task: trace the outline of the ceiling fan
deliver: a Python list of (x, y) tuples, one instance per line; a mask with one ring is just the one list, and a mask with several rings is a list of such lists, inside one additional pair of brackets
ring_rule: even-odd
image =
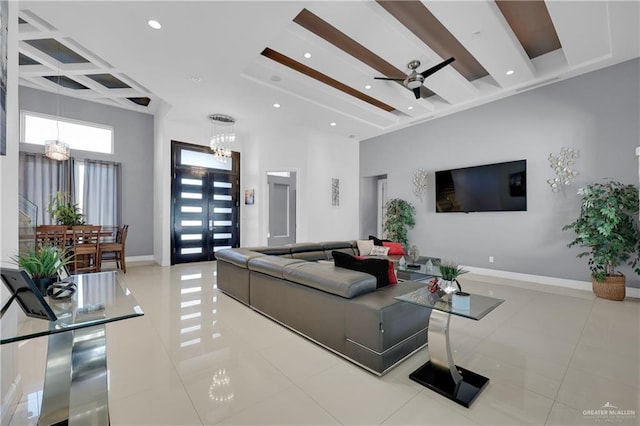
[(404, 78), (374, 77), (374, 79), (397, 81), (402, 81), (404, 86), (413, 91), (416, 99), (420, 99), (420, 89), (422, 86), (425, 79), (454, 61), (455, 59), (452, 57), (420, 73), (419, 74), (416, 70), (421, 64), (419, 60), (413, 60), (408, 63), (407, 66), (412, 72)]

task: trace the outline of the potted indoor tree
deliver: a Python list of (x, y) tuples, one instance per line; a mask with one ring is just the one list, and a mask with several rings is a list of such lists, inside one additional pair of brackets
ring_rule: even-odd
[(573, 222), (563, 227), (563, 230), (573, 230), (576, 234), (576, 238), (568, 244), (569, 247), (578, 246), (586, 248), (577, 257), (590, 257), (588, 262), (592, 275), (593, 292), (599, 297), (614, 300), (623, 300), (625, 296), (625, 276), (614, 269), (622, 265), (627, 264), (634, 268), (636, 273), (640, 275), (640, 268), (636, 267), (640, 258), (640, 231), (638, 227), (637, 217), (639, 209), (639, 201), (638, 188), (633, 185), (625, 185), (616, 181), (607, 180), (606, 182), (592, 184), (580, 189), (577, 194), (583, 195), (579, 217)]
[(77, 203), (72, 202), (70, 194), (63, 192), (57, 192), (51, 199), (47, 207), (47, 208), (52, 220), (55, 220), (58, 224), (67, 226), (82, 225), (84, 224), (84, 216), (80, 211)]
[(11, 259), (31, 277), (43, 296), (46, 295), (47, 288), (52, 284), (58, 281), (59, 277), (58, 274), (62, 268), (70, 262), (70, 257), (66, 250), (63, 251), (54, 246), (44, 245), (42, 246), (30, 247)]
[(386, 219), (384, 223), (384, 229), (386, 237), (390, 240), (396, 242), (400, 242), (406, 249), (408, 241), (407, 234), (408, 228), (413, 228), (415, 224), (415, 209), (412, 204), (404, 200), (397, 198), (388, 201), (385, 206), (386, 210)]

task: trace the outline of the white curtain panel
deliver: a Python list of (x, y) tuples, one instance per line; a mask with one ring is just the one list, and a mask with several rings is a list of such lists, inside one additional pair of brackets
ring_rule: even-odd
[(120, 224), (121, 220), (121, 164), (117, 163), (88, 160), (83, 160), (84, 164), (83, 202), (82, 209), (85, 216), (85, 220), (87, 224), (107, 226), (116, 226)]

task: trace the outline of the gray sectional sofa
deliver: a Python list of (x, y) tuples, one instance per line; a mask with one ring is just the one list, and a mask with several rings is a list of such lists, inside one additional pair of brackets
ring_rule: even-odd
[(377, 289), (375, 277), (366, 273), (336, 267), (330, 262), (332, 250), (336, 250), (355, 255), (359, 254), (355, 241), (332, 241), (334, 242), (296, 244), (279, 247), (236, 248), (217, 251), (217, 285), (220, 290), (257, 311), (372, 372), (383, 375), (401, 361), (426, 344), (429, 309), (398, 301), (395, 297), (412, 291), (426, 284), (407, 281)]

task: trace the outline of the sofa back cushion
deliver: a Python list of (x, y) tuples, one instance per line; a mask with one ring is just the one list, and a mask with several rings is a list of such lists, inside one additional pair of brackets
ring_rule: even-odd
[(297, 243), (290, 245), (291, 257), (295, 259), (300, 259), (308, 261), (327, 260), (324, 248), (321, 244), (315, 243)]
[(357, 248), (355, 241), (331, 241), (322, 243), (324, 249), (328, 260), (331, 260), (332, 258), (331, 252), (335, 250), (353, 255), (357, 254), (356, 250)]
[(368, 274), (336, 267), (332, 265), (320, 263), (303, 261), (299, 263), (289, 265), (283, 268), (283, 273), (284, 279), (289, 281), (349, 299), (376, 290), (376, 282), (375, 278)]
[(366, 258), (359, 258), (340, 252), (334, 251), (332, 253), (336, 267), (340, 267), (370, 274), (376, 278), (377, 288), (381, 288), (393, 283), (394, 285), (397, 281), (393, 269), (393, 263), (386, 259)]

